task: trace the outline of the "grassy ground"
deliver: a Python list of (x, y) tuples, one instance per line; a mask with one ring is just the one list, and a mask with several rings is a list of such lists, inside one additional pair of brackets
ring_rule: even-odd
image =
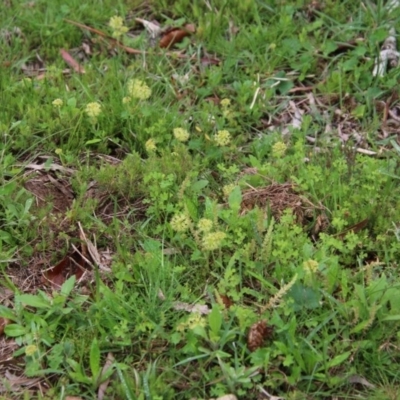
[[(230, 394), (243, 399), (396, 399), (400, 398), (399, 347), (400, 296), (399, 261), (400, 252), (398, 67), (379, 77), (373, 76), (374, 61), (391, 27), (399, 25), (400, 9), (388, 10), (382, 1), (180, 1), (156, 0), (146, 3), (129, 0), (17, 1), (5, 1), (1, 9), (0, 142), (0, 398), (81, 399), (208, 399)], [(160, 42), (169, 44), (167, 27), (175, 27), (185, 38), (169, 48), (160, 48)], [(145, 26), (157, 21), (164, 30), (154, 39)], [(186, 36), (185, 24), (194, 24), (197, 32)]]

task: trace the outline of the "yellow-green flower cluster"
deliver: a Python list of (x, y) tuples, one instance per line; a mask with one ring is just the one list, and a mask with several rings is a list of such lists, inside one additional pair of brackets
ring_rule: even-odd
[(125, 97), (123, 97), (122, 102), (123, 104), (127, 104), (131, 102), (131, 97), (127, 96)]
[(63, 100), (59, 98), (58, 98), (54, 100), (53, 100), (52, 104), (54, 107), (59, 108), (63, 106)]
[(156, 143), (154, 139), (150, 138), (150, 139), (146, 141), (145, 146), (146, 151), (148, 152), (152, 152), (156, 150)]
[(172, 229), (178, 232), (184, 232), (188, 230), (191, 224), (191, 222), (187, 215), (182, 213), (183, 214), (178, 214), (173, 217), (170, 222)]
[(225, 118), (227, 118), (231, 115), (231, 111), (230, 108), (231, 103), (230, 99), (225, 98), (221, 100), (220, 104), (222, 108), (222, 113)]
[(221, 147), (226, 146), (230, 143), (231, 139), (231, 137), (230, 133), (226, 130), (221, 130), (217, 132), (218, 133), (214, 136), (214, 140), (217, 145)]
[(222, 246), (222, 243), (226, 236), (227, 235), (223, 232), (219, 231), (216, 232), (208, 233), (202, 238), (202, 245), (205, 250), (210, 251), (216, 250)]
[(319, 263), (316, 261), (311, 259), (303, 262), (303, 267), (306, 273), (311, 274), (315, 273), (317, 271)]
[(129, 95), (133, 98), (138, 98), (136, 99), (144, 100), (148, 99), (151, 95), (152, 91), (146, 83), (140, 80), (136, 79), (130, 79), (127, 84), (128, 91)]
[(181, 142), (186, 142), (189, 138), (189, 133), (186, 129), (180, 128), (174, 128), (173, 131), (173, 133), (176, 139)]
[(230, 197), (229, 196), (236, 186), (235, 184), (230, 184), (223, 186), (222, 190), (223, 190), (224, 197), (226, 198)]
[(231, 104), (231, 103), (230, 99), (226, 98), (225, 98), (223, 99), (222, 99), (220, 103), (221, 107), (225, 109), (226, 108), (228, 108)]
[(182, 332), (187, 330), (188, 329), (194, 330), (197, 327), (205, 327), (206, 325), (206, 319), (203, 317), (198, 313), (194, 313), (189, 316), (185, 322), (181, 322), (177, 327), (176, 329), (178, 332)]
[(213, 226), (213, 221), (209, 219), (205, 218), (201, 218), (203, 219), (200, 219), (197, 226), (198, 226), (199, 231), (206, 233), (211, 231), (211, 230)]
[(284, 142), (280, 141), (278, 142), (276, 142), (272, 147), (272, 153), (273, 157), (278, 158), (283, 157), (285, 154), (287, 149), (287, 145)]
[(89, 118), (95, 119), (100, 115), (101, 111), (101, 106), (99, 103), (95, 102), (92, 102), (87, 104), (85, 111)]
[(128, 31), (128, 29), (123, 23), (123, 18), (119, 16), (114, 16), (110, 18), (108, 26), (113, 30), (112, 36), (116, 38), (120, 37)]
[(26, 346), (25, 350), (25, 354), (28, 356), (32, 356), (33, 355), (37, 352), (38, 348), (36, 345), (30, 345)]

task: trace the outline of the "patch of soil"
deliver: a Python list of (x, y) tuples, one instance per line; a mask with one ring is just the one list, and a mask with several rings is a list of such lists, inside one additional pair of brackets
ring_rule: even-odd
[(43, 208), (51, 205), (51, 210), (48, 212), (64, 213), (71, 207), (74, 196), (69, 182), (65, 179), (55, 178), (49, 173), (39, 173), (24, 183), (25, 188), (35, 196), (36, 200), (36, 208)]
[(305, 224), (317, 214), (316, 223), (320, 224), (318, 232), (326, 228), (327, 219), (324, 212), (325, 208), (321, 205), (316, 205), (299, 193), (293, 183), (273, 183), (267, 186), (256, 188), (252, 188), (244, 191), (242, 195), (241, 212), (241, 216), (256, 207), (262, 209), (269, 208), (275, 219), (279, 220), (286, 209), (291, 209), (296, 217), (298, 223)]

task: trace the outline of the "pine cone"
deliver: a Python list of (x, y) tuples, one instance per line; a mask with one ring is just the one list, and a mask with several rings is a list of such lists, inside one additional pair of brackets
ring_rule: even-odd
[(255, 351), (257, 348), (261, 347), (264, 341), (268, 336), (272, 335), (273, 329), (272, 327), (267, 325), (266, 321), (262, 320), (252, 325), (248, 333), (247, 342), (248, 347), (251, 352)]

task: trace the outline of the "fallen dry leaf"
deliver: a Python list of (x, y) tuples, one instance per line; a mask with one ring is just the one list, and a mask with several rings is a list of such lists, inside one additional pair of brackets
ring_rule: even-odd
[(369, 218), (366, 218), (358, 223), (351, 226), (336, 235), (338, 237), (343, 240), (345, 236), (349, 233), (356, 233), (366, 228), (368, 224), (369, 220)]
[(72, 175), (75, 171), (73, 169), (67, 168), (57, 164), (53, 163), (52, 162), (49, 166), (45, 163), (41, 164), (36, 164), (30, 163), (32, 164), (20, 165), (16, 165), (19, 166), (23, 167), (26, 169), (31, 169), (39, 171), (44, 170), (59, 171), (67, 173)]
[[(78, 224), (80, 232), (80, 239), (84, 242), (86, 246), (83, 248), (87, 249), (91, 257), (94, 262), (99, 268), (99, 269), (107, 272), (111, 272), (111, 269), (103, 264), (99, 253), (96, 246), (88, 239), (87, 238), (80, 223), (80, 221)], [(90, 263), (89, 259), (88, 261), (86, 255), (84, 255), (86, 262)]]
[(225, 295), (220, 295), (221, 299), (222, 302), (226, 309), (228, 309), (234, 304), (231, 298)]
[(192, 305), (187, 303), (181, 302), (175, 302), (173, 306), (174, 309), (178, 311), (182, 310), (185, 311), (193, 313), (198, 313), (202, 315), (206, 315), (210, 313), (211, 311), (207, 305), (198, 305), (200, 304)]
[(217, 398), (216, 400), (237, 400), (237, 397), (235, 395), (231, 394), (226, 394), (228, 395), (224, 395)]
[(4, 332), (4, 330), (5, 326), (6, 326), (12, 322), (10, 320), (6, 318), (0, 317), (0, 334), (1, 336)]
[[(113, 355), (110, 351), (107, 355), (106, 361), (102, 369), (101, 375), (103, 376), (109, 369), (112, 365), (115, 359)], [(98, 391), (97, 400), (103, 400), (105, 396), (105, 393), (110, 381), (110, 379), (108, 379), (105, 381), (99, 386)]]
[(350, 377), (349, 376), (348, 380), (350, 383), (361, 384), (371, 389), (374, 389), (376, 386), (368, 381), (364, 378), (362, 376), (354, 375)]
[(79, 73), (84, 74), (85, 72), (84, 68), (64, 49), (60, 49), (60, 53), (65, 62), (76, 72)]
[(184, 37), (188, 36), (195, 32), (195, 28), (193, 24), (188, 24), (181, 28), (173, 28), (163, 33), (163, 37), (160, 39), (159, 46), (161, 48), (169, 48), (173, 46), (173, 45), (182, 41)]
[[(58, 264), (51, 268), (43, 272), (42, 278), (42, 282), (46, 284), (50, 284), (54, 289), (59, 289), (62, 285), (70, 276), (75, 275), (78, 281), (81, 278), (86, 270), (85, 266), (86, 262), (82, 254), (86, 252), (86, 250), (79, 251), (75, 250), (70, 254), (64, 257)], [(84, 248), (82, 245), (82, 249)]]
[(159, 25), (153, 22), (143, 19), (139, 18), (135, 18), (135, 21), (140, 22), (145, 28), (149, 34), (149, 35), (152, 39), (156, 39), (157, 38), (161, 35), (162, 29)]
[(4, 376), (4, 385), (3, 387), (0, 383), (0, 393), (3, 392), (7, 391), (11, 386), (11, 389), (15, 391), (17, 387), (28, 387), (28, 388), (36, 385), (41, 379), (42, 378), (27, 378), (23, 376), (18, 376), (14, 374), (13, 374), (8, 370), (6, 370)]

